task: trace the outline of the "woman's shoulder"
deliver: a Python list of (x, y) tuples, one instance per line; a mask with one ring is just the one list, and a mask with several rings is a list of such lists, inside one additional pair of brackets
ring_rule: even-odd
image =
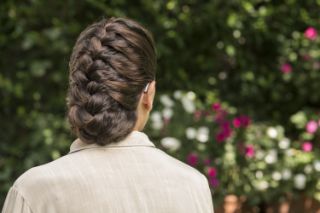
[(204, 176), (200, 171), (193, 167), (180, 160), (158, 148), (156, 150), (160, 156), (161, 155), (163, 159), (161, 159), (161, 164), (165, 164), (163, 163), (166, 162), (168, 163), (165, 165), (168, 169), (169, 166), (173, 172), (174, 171), (180, 175), (183, 176), (187, 177), (189, 180), (193, 178), (196, 181), (202, 180)]
[(68, 160), (68, 156), (66, 155), (50, 162), (33, 167), (29, 169), (19, 176), (16, 180), (13, 185), (16, 188), (20, 191), (30, 191), (31, 188), (33, 192), (37, 190), (34, 189), (46, 187), (48, 185), (52, 184), (53, 182), (57, 177), (57, 176), (61, 176), (62, 171), (65, 166), (66, 165)]

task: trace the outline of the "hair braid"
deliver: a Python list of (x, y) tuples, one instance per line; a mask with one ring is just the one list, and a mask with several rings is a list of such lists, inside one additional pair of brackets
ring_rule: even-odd
[(156, 59), (156, 55), (153, 40), (151, 34), (140, 25), (132, 20), (124, 18), (111, 18), (107, 20), (104, 19), (87, 27), (79, 36), (73, 50), (69, 64), (70, 69), (69, 82), (69, 87), (67, 99), (68, 111), (68, 119), (71, 125), (72, 130), (79, 138), (88, 143), (106, 144), (119, 141), (128, 135), (132, 130), (136, 121), (136, 110), (140, 95), (145, 85), (155, 79)]

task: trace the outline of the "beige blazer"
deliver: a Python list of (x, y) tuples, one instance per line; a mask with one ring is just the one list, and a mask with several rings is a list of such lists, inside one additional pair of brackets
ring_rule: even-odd
[(163, 152), (153, 144), (145, 133), (134, 131), (123, 141), (102, 146), (94, 144), (88, 145), (77, 139), (72, 143), (68, 154), (52, 162), (32, 168), (19, 177), (9, 191), (3, 208), (2, 213), (128, 213), (213, 213), (213, 206), (211, 194), (206, 177), (195, 169)]

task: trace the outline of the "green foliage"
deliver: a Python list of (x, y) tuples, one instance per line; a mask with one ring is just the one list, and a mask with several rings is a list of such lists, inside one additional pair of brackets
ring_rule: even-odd
[[(157, 78), (158, 94), (176, 90), (192, 91), (197, 97), (196, 110), (218, 100), (222, 100), (228, 111), (234, 114), (245, 113), (262, 126), (257, 128), (257, 132), (270, 125), (285, 127), (285, 131), (292, 140), (309, 140), (318, 144), (317, 137), (303, 133), (303, 129), (308, 120), (318, 119), (317, 108), (320, 104), (320, 90), (319, 39), (308, 39), (303, 35), (308, 26), (320, 30), (319, 10), (320, 1), (275, 0), (207, 1), (183, 0), (142, 0), (138, 1), (118, 0), (109, 1), (97, 0), (76, 1), (72, 0), (59, 1), (39, 0), (2, 0), (0, 4), (0, 116), (1, 120), (0, 135), (0, 204), (4, 200), (7, 190), (16, 178), (30, 167), (47, 162), (67, 153), (73, 138), (70, 134), (65, 118), (65, 96), (68, 83), (68, 62), (72, 47), (78, 35), (86, 26), (102, 17), (119, 16), (127, 16), (140, 22), (154, 33), (158, 54), (158, 63)], [(189, 118), (182, 115), (171, 122), (175, 131), (160, 136), (153, 133), (155, 141), (171, 134), (182, 139), (186, 126), (182, 123)], [(293, 71), (285, 74), (280, 71), (284, 64), (289, 64)], [(190, 149), (186, 147), (185, 151), (177, 152), (177, 156), (182, 160)], [(248, 134), (243, 135), (250, 138), (251, 143), (255, 144), (259, 136)], [(221, 155), (231, 149), (226, 147), (211, 154)], [(155, 110), (161, 109), (160, 99), (156, 101)], [(215, 128), (214, 124), (210, 124), (210, 131)], [(265, 144), (272, 143), (266, 139)], [(150, 125), (148, 131), (152, 132)], [(301, 162), (310, 160), (306, 158)], [(208, 121), (202, 124), (207, 125)]]

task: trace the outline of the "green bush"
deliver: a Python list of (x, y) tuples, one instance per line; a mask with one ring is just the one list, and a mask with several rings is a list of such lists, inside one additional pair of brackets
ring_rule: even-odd
[[(147, 131), (157, 143), (167, 136), (177, 138), (181, 143), (180, 148), (170, 152), (181, 160), (196, 159), (195, 154), (203, 158), (209, 157), (213, 164), (198, 164), (198, 169), (208, 174), (217, 174), (217, 180), (212, 182), (216, 199), (227, 193), (245, 194), (255, 198), (253, 205), (281, 195), (286, 191), (308, 192), (314, 197), (320, 189), (315, 177), (317, 165), (314, 159), (319, 158), (319, 132), (310, 133), (305, 130), (306, 125), (318, 127), (308, 121), (319, 121), (320, 90), (319, 39), (315, 33), (320, 29), (319, 11), (320, 1), (274, 0), (210, 1), (178, 0), (155, 1), (147, 0), (134, 1), (122, 0), (109, 1), (97, 0), (78, 1), (72, 0), (62, 1), (28, 0), (24, 1), (12, 0), (2, 0), (0, 4), (0, 98), (0, 126), (0, 204), (4, 199), (7, 191), (17, 177), (29, 168), (55, 159), (67, 153), (72, 140), (65, 117), (65, 97), (68, 80), (68, 62), (72, 46), (81, 30), (86, 26), (102, 17), (119, 16), (126, 16), (137, 20), (153, 32), (156, 42), (158, 54), (157, 87), (158, 94), (154, 111), (165, 109), (160, 99), (161, 94), (170, 94), (175, 90), (190, 91), (181, 105), (152, 116), (163, 123), (148, 126)], [(216, 121), (208, 119), (218, 113), (211, 110), (211, 104), (222, 103), (222, 109), (226, 110), (230, 134), (223, 142), (217, 143), (217, 135), (221, 129)], [(278, 187), (272, 181), (272, 173), (287, 167), (291, 169), (292, 177)], [(188, 127), (195, 127), (208, 137), (208, 142), (199, 144), (195, 138), (190, 141), (186, 137), (185, 132)], [(258, 149), (267, 152), (277, 149), (278, 163), (270, 165), (257, 157)], [(280, 148), (277, 144), (286, 137), (290, 142), (290, 147), (299, 157), (292, 161), (285, 155), (286, 151)], [(305, 188), (296, 189), (294, 183), (294, 175), (309, 173), (311, 167), (312, 173), (308, 174)], [(235, 128), (231, 123), (243, 114), (252, 122), (245, 128)], [(208, 116), (197, 121), (189, 112), (195, 110), (205, 111)], [(266, 132), (268, 128), (276, 128), (277, 138), (270, 138)], [(256, 179), (261, 176), (260, 169), (263, 174), (268, 173), (261, 185)], [(301, 143), (310, 142), (302, 147), (306, 150), (313, 144), (313, 149), (307, 152), (302, 150)], [(247, 157), (245, 150), (252, 153), (252, 157)], [(165, 116), (169, 116), (172, 111), (174, 115), (167, 120)], [(191, 107), (186, 113), (183, 106)], [(223, 162), (233, 163), (226, 167)], [(162, 130), (156, 130), (161, 126)]]

